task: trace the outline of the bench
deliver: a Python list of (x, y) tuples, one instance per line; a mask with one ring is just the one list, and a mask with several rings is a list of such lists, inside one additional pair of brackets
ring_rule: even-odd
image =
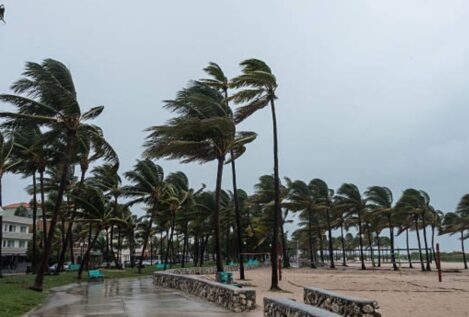
[[(164, 270), (164, 263), (159, 263), (155, 264), (155, 269), (158, 270)], [(170, 269), (170, 265), (168, 263), (166, 266), (166, 269)]]
[(99, 270), (90, 270), (89, 269), (88, 274), (89, 279), (93, 280), (94, 279), (102, 279), (104, 278), (104, 274)]
[(78, 271), (80, 268), (80, 264), (70, 264), (67, 269), (69, 270), (67, 271)]
[(231, 272), (218, 272), (217, 277), (217, 281), (224, 284), (232, 284), (234, 281), (233, 275), (235, 275)]

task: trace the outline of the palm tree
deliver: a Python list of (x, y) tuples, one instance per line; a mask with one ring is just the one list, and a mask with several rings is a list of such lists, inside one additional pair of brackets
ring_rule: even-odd
[(309, 186), (301, 180), (293, 181), (287, 178), (288, 196), (288, 200), (286, 204), (287, 208), (294, 211), (302, 211), (300, 218), (305, 219), (307, 228), (310, 262), (311, 268), (316, 268), (316, 262), (315, 258), (316, 250), (313, 241), (313, 230), (316, 208), (316, 197), (310, 182)]
[[(113, 212), (113, 206), (100, 189), (87, 185), (79, 191), (79, 196), (75, 196), (74, 198), (79, 208), (77, 212), (79, 216), (79, 221), (88, 224), (91, 230), (94, 226), (95, 231), (94, 235), (86, 250), (82, 263), (88, 262), (91, 250), (92, 250), (100, 233), (114, 223), (121, 223), (122, 220), (114, 217)], [(77, 278), (81, 280), (84, 265), (80, 265)]]
[(6, 141), (4, 133), (0, 129), (0, 206), (2, 206), (2, 179), (4, 174), (12, 169), (16, 163), (10, 159), (12, 152), (14, 148), (14, 139), (12, 138)]
[(139, 273), (141, 273), (142, 264), (145, 252), (150, 236), (151, 229), (153, 225), (155, 215), (162, 207), (167, 196), (168, 185), (164, 180), (164, 173), (163, 168), (152, 161), (148, 159), (140, 160), (134, 165), (134, 169), (125, 173), (125, 176), (132, 184), (122, 188), (123, 196), (133, 198), (128, 204), (144, 203), (147, 207), (148, 217), (149, 219), (143, 243), (141, 256), (138, 268)]
[(69, 172), (69, 168), (73, 161), (76, 144), (80, 143), (82, 139), (90, 139), (93, 144), (104, 142), (103, 133), (99, 127), (85, 122), (96, 117), (103, 111), (104, 107), (95, 107), (83, 114), (80, 108), (71, 74), (64, 64), (52, 59), (47, 59), (41, 64), (28, 62), (22, 78), (12, 85), (12, 89), (16, 95), (6, 94), (0, 95), (0, 100), (14, 105), (17, 109), (17, 113), (7, 112), (0, 112), (0, 117), (8, 119), (7, 124), (16, 124), (21, 125), (22, 122), (30, 122), (49, 129), (53, 135), (64, 144), (64, 152), (61, 162), (61, 176), (52, 214), (47, 242), (44, 249), (44, 253), (32, 289), (42, 291), (44, 273), (47, 269), (49, 257), (52, 249), (52, 240), (63, 200), (64, 192)]
[(334, 191), (328, 187), (327, 183), (320, 179), (314, 179), (310, 182), (310, 186), (313, 192), (313, 197), (314, 195), (317, 207), (325, 211), (326, 218), (326, 222), (328, 233), (328, 243), (330, 264), (330, 268), (333, 269), (335, 268), (334, 259), (333, 249), (332, 232), (331, 210), (333, 205), (333, 201)]
[(367, 210), (366, 201), (362, 196), (357, 186), (353, 184), (349, 183), (344, 183), (338, 190), (337, 194), (337, 198), (340, 202), (339, 204), (345, 211), (349, 216), (356, 215), (356, 224), (358, 228), (358, 233), (360, 250), (361, 268), (363, 270), (367, 270), (364, 262), (363, 245), (363, 235), (362, 231), (363, 219), (362, 219), (364, 214)]
[(190, 86), (179, 92), (175, 100), (166, 101), (166, 107), (180, 115), (168, 121), (166, 125), (149, 127), (150, 134), (147, 138), (144, 155), (148, 158), (160, 158), (165, 157), (173, 159), (180, 159), (183, 163), (196, 162), (205, 163), (213, 160), (217, 160), (216, 195), (215, 228), (215, 243), (217, 271), (222, 273), (223, 267), (221, 256), (220, 232), (221, 186), (223, 170), (226, 156), (233, 148), (240, 148), (255, 138), (255, 134), (250, 132), (235, 132), (235, 125), (229, 114), (231, 111), (224, 101), (224, 96), (217, 90), (200, 82), (193, 82)]
[(408, 217), (406, 222), (403, 222), (407, 225), (400, 230), (407, 230), (413, 226), (416, 232), (421, 266), (421, 270), (424, 271), (426, 270), (424, 263), (421, 244), (420, 233), (420, 225), (423, 208), (422, 209), (423, 198), (420, 191), (410, 188), (404, 191), (400, 199), (396, 204), (395, 208), (396, 208), (400, 218)]
[(242, 74), (231, 81), (230, 86), (236, 89), (242, 89), (231, 97), (236, 104), (247, 103), (236, 110), (235, 119), (237, 123), (242, 121), (257, 111), (270, 105), (272, 114), (273, 134), (274, 158), (275, 203), (275, 212), (274, 223), (272, 233), (272, 240), (271, 259), (272, 267), (271, 290), (279, 289), (278, 284), (278, 269), (277, 262), (278, 254), (279, 228), (282, 215), (280, 197), (280, 183), (278, 157), (278, 141), (277, 124), (275, 106), (277, 84), (276, 79), (268, 65), (263, 61), (256, 59), (249, 59), (240, 63), (242, 70)]
[[(469, 219), (463, 217), (464, 216), (457, 212), (449, 212), (443, 217), (441, 229), (439, 233), (442, 234), (448, 234), (452, 235), (456, 234), (460, 234), (461, 245), (462, 255), (463, 255), (464, 269), (468, 269), (467, 259), (465, 254), (464, 241), (465, 238), (464, 231), (469, 229)], [(469, 199), (469, 195), (465, 195), (461, 201), (464, 205)]]
[(368, 188), (368, 189), (365, 193), (368, 206), (371, 211), (373, 215), (383, 215), (387, 219), (387, 223), (389, 230), (390, 243), (391, 255), (391, 261), (393, 266), (393, 270), (398, 270), (396, 263), (395, 255), (394, 236), (394, 226), (393, 219), (394, 209), (392, 205), (393, 203), (393, 197), (392, 192), (389, 188), (382, 186), (373, 186)]
[[(244, 281), (245, 277), (243, 250), (243, 246), (241, 230), (241, 216), (239, 204), (235, 161), (244, 151), (244, 145), (240, 149), (230, 149), (230, 159), (232, 171), (233, 197), (235, 213), (236, 227), (237, 237), (238, 257), (240, 269), (240, 279)], [(212, 78), (202, 80), (202, 82), (222, 92), (224, 97), (224, 101), (227, 107), (229, 107), (229, 97), (228, 95), (229, 81), (221, 68), (218, 64), (212, 62), (203, 70)], [(228, 114), (234, 121), (231, 111)]]

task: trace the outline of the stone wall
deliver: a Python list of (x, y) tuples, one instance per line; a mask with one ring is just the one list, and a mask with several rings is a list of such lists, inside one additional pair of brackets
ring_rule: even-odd
[(380, 317), (379, 307), (376, 301), (361, 299), (349, 296), (342, 295), (322, 289), (314, 288), (304, 288), (304, 303), (318, 307), (338, 314), (342, 316), (351, 317)]
[(264, 298), (264, 316), (267, 317), (341, 317), (334, 313), (315, 307), (301, 303), (299, 303), (291, 299), (285, 298)]
[[(216, 267), (210, 266), (212, 267), (200, 267), (182, 268), (166, 270), (165, 272), (169, 272), (174, 274), (185, 275), (211, 275), (211, 274), (215, 275), (217, 271)], [(239, 266), (234, 266), (224, 265), (224, 271), (227, 272), (235, 272), (239, 270)], [(244, 266), (245, 270), (252, 270), (258, 268), (258, 266), (247, 265), (245, 264)]]
[[(253, 310), (256, 306), (256, 295), (255, 290), (247, 288), (241, 288), (212, 281), (200, 277), (184, 275), (183, 274), (198, 274), (196, 273), (190, 273), (192, 269), (184, 269), (184, 273), (176, 273), (180, 270), (174, 270), (163, 272), (154, 272), (153, 277), (154, 284), (163, 287), (177, 289), (199, 297), (211, 302), (215, 303), (228, 309), (235, 312), (241, 312)], [(207, 274), (211, 273), (203, 273)]]

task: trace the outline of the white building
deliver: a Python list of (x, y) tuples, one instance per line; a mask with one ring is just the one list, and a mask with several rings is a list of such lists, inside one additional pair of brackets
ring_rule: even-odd
[(27, 252), (28, 246), (32, 239), (32, 233), (30, 233), (30, 229), (32, 225), (32, 219), (27, 217), (19, 217), (14, 215), (14, 213), (7, 209), (7, 210), (0, 209), (0, 213), (3, 217), (3, 225), (1, 229), (3, 234), (2, 245), (2, 257), (17, 256), (25, 257)]

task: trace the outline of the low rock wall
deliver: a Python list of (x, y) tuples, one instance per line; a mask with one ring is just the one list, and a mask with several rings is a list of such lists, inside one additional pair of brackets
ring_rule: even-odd
[[(182, 268), (166, 270), (165, 272), (169, 272), (174, 274), (187, 275), (205, 275), (216, 274), (217, 270), (217, 268), (212, 266), (210, 267), (200, 267)], [(224, 268), (223, 266), (225, 272), (234, 272), (239, 270), (239, 266), (234, 266), (224, 265)], [(258, 266), (248, 265), (244, 265), (245, 270), (252, 270), (258, 268)]]
[(301, 303), (299, 303), (291, 299), (285, 298), (264, 298), (264, 317), (340, 317), (340, 315), (315, 307)]
[(351, 317), (381, 317), (379, 310), (378, 302), (365, 299), (361, 299), (349, 296), (342, 295), (326, 290), (315, 288), (304, 288), (304, 303), (310, 305), (324, 309), (338, 314), (342, 316)]
[[(154, 284), (163, 287), (177, 289), (199, 297), (224, 307), (234, 312), (243, 312), (255, 309), (256, 305), (256, 295), (255, 290), (247, 288), (240, 288), (204, 279), (202, 277), (190, 276), (186, 274), (203, 274), (201, 273), (196, 273), (191, 269), (184, 269), (182, 274), (179, 269), (163, 272), (154, 272), (153, 277)], [(209, 270), (203, 270), (204, 274), (211, 274)]]

